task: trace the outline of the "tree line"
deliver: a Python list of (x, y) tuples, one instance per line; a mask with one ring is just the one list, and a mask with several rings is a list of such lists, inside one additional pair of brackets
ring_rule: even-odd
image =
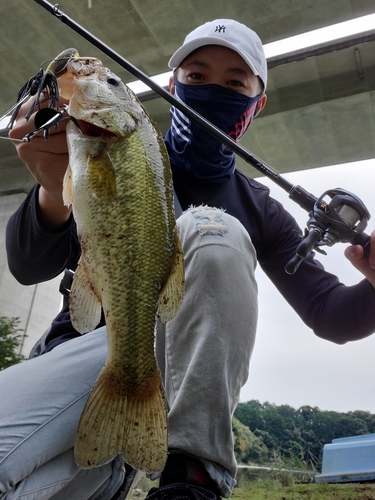
[(20, 320), (18, 317), (14, 317), (10, 318), (5, 316), (0, 316), (0, 371), (13, 365), (16, 364), (25, 359), (23, 355), (18, 352), (19, 350), (22, 339), (22, 334), (20, 334), (23, 330), (19, 328)]
[(332, 411), (323, 411), (316, 407), (305, 406), (295, 409), (288, 405), (276, 405), (268, 402), (262, 403), (256, 400), (252, 400), (245, 403), (239, 403), (235, 412), (233, 422), (233, 430), (235, 445), (235, 452), (238, 462), (243, 463), (261, 465), (267, 463), (276, 462), (315, 469), (321, 469), (323, 445), (331, 443), (333, 439), (371, 433), (375, 433), (375, 415), (368, 412), (359, 410), (351, 412), (343, 413)]

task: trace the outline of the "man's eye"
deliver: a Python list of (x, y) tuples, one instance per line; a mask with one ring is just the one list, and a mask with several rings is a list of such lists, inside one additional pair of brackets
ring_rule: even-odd
[(191, 78), (197, 80), (199, 80), (203, 78), (203, 75), (199, 73), (193, 73), (189, 75), (190, 77)]
[(232, 80), (229, 82), (228, 83), (229, 85), (234, 86), (242, 86), (242, 83), (240, 81)]

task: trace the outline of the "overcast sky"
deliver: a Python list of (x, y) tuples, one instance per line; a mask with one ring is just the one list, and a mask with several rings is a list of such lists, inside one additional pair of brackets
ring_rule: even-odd
[[(300, 319), (279, 293), (269, 279), (258, 269), (257, 273), (259, 289), (259, 319), (256, 343), (250, 367), (249, 378), (241, 393), (241, 402), (253, 399), (278, 404), (287, 404), (295, 408), (305, 405), (316, 406), (323, 410), (333, 410), (343, 412), (359, 409), (375, 413), (375, 335), (363, 340), (342, 345), (338, 345), (318, 338)], [(348, 165), (341, 165), (284, 174), (295, 185), (300, 185), (319, 198), (326, 190), (340, 187), (348, 190), (357, 195), (365, 204), (372, 215), (366, 232), (370, 233), (375, 227), (375, 199), (374, 194), (375, 160)], [(352, 267), (343, 254), (346, 245), (341, 243), (331, 247), (324, 247), (329, 255), (318, 257), (328, 271), (333, 272), (346, 284), (353, 284), (362, 279), (362, 275)], [(271, 188), (271, 195), (283, 203), (285, 207), (297, 220), (301, 227), (305, 227), (309, 215), (288, 198), (287, 194), (269, 179), (262, 178), (261, 181)]]

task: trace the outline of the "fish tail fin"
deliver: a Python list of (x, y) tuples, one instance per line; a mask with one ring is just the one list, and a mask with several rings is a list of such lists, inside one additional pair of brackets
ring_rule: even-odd
[(87, 401), (80, 420), (75, 445), (75, 458), (77, 465), (83, 468), (90, 468), (104, 465), (122, 453), (124, 461), (136, 469), (146, 472), (159, 472), (163, 470), (167, 456), (167, 420), (164, 393), (159, 371), (155, 372), (160, 381), (152, 392), (142, 397), (130, 393), (122, 394), (120, 389), (117, 393), (110, 380), (111, 376), (103, 369)]

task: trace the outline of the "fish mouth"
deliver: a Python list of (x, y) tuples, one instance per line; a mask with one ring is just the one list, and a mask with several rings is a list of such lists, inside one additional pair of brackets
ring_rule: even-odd
[(88, 137), (94, 137), (108, 139), (117, 139), (118, 135), (111, 131), (105, 128), (100, 127), (92, 123), (82, 120), (75, 120), (76, 124), (80, 130), (82, 134)]

